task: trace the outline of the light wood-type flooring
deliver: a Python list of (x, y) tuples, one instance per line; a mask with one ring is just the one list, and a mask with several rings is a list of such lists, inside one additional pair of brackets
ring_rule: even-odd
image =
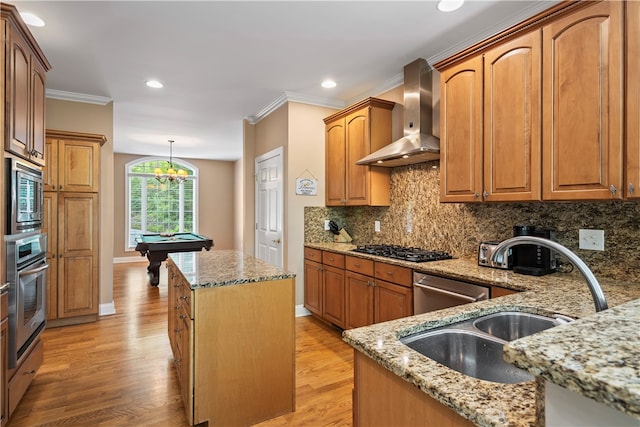
[[(36, 377), (8, 423), (8, 427), (63, 426), (145, 426), (180, 427), (187, 426), (167, 334), (167, 306), (166, 269), (161, 267), (161, 282), (157, 288), (149, 285), (146, 270), (146, 262), (114, 265), (114, 298), (116, 314), (102, 317), (94, 323), (44, 330), (44, 362)], [(264, 422), (258, 426), (348, 426), (352, 425), (353, 349), (340, 339), (340, 332), (310, 317), (296, 318), (296, 412)]]

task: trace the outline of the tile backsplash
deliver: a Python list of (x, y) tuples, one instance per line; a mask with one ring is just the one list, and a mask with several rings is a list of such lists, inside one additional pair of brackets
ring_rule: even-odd
[[(395, 168), (391, 171), (391, 207), (305, 207), (305, 242), (324, 242), (333, 240), (333, 234), (323, 229), (323, 219), (333, 219), (352, 236), (354, 244), (374, 244), (385, 243), (448, 251), (457, 257), (476, 258), (479, 241), (504, 239), (512, 236), (514, 225), (533, 225), (539, 228), (548, 228), (556, 231), (556, 240), (573, 251), (584, 260), (596, 275), (621, 280), (640, 281), (640, 203), (616, 201), (606, 202), (557, 202), (499, 203), (439, 203), (440, 190), (439, 161)], [(580, 228), (605, 230), (605, 251), (591, 251), (578, 249), (578, 232)], [(380, 221), (380, 232), (374, 232), (374, 221)]]

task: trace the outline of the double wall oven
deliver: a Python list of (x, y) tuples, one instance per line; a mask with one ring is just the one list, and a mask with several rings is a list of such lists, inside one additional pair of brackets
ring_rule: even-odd
[(46, 289), (48, 264), (46, 258), (47, 235), (42, 233), (43, 215), (43, 174), (40, 167), (18, 159), (9, 157), (5, 159), (6, 165), (5, 196), (7, 215), (4, 240), (6, 257), (6, 281), (9, 287), (8, 293), (9, 307), (8, 356), (9, 368), (16, 367), (20, 359), (44, 328), (46, 323)]

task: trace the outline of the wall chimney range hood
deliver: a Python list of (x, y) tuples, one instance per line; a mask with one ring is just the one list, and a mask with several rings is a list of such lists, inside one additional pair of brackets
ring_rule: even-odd
[(426, 60), (419, 58), (404, 67), (404, 137), (357, 161), (355, 164), (388, 167), (402, 166), (440, 159), (440, 143), (439, 138), (432, 135), (433, 129), (433, 100), (432, 71)]

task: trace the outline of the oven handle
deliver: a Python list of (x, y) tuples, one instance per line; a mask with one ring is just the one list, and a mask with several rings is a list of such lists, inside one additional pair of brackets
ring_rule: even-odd
[(27, 270), (21, 271), (19, 272), (18, 276), (21, 277), (26, 275), (35, 274), (40, 272), (49, 268), (50, 265), (47, 263), (39, 267)]
[(449, 291), (443, 289), (425, 285), (424, 284), (414, 283), (414, 286), (432, 291), (450, 296), (470, 302), (476, 302), (480, 300), (480, 298), (484, 297), (485, 293), (483, 292), (476, 297), (469, 296)]

